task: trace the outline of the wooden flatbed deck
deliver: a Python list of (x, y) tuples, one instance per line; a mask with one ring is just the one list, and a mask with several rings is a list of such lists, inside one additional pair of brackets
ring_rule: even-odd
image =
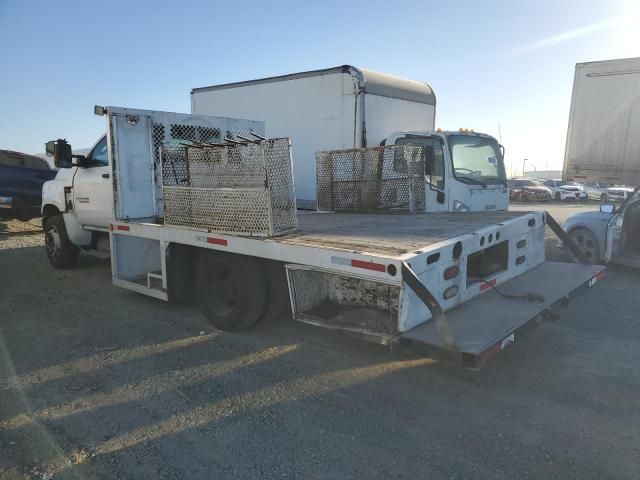
[(457, 236), (469, 233), (492, 224), (499, 224), (508, 220), (525, 215), (527, 212), (518, 212), (428, 213), (384, 215), (380, 214), (349, 214), (314, 212), (298, 212), (298, 232), (274, 238), (274, 240), (287, 244), (304, 245), (344, 250), (361, 253), (371, 253), (381, 255), (399, 256)]

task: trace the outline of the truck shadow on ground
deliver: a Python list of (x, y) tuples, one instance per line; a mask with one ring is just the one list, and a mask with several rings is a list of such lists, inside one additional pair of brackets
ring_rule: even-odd
[[(593, 478), (606, 476), (614, 467), (623, 473), (630, 471), (633, 445), (623, 440), (632, 434), (633, 399), (640, 382), (638, 374), (623, 366), (638, 364), (638, 350), (624, 347), (640, 340), (633, 315), (622, 307), (638, 292), (610, 287), (564, 322), (544, 324), (529, 334), (528, 342), (517, 343), (478, 373), (370, 344), (340, 334), (282, 319), (242, 333), (222, 333), (210, 327), (194, 306), (173, 306), (113, 287), (105, 262), (84, 262), (77, 271), (52, 271), (41, 247), (17, 249), (6, 259), (11, 281), (0, 296), (0, 345), (2, 349), (0, 396), (0, 444), (8, 455), (0, 457), (0, 467), (29, 475), (33, 471), (53, 473), (56, 478), (200, 478), (311, 477), (320, 472), (328, 478), (393, 476), (409, 468), (417, 477), (451, 478), (452, 467), (460, 477), (517, 476), (525, 469), (531, 478), (552, 476)], [(616, 319), (618, 329), (603, 327), (602, 298), (615, 302), (610, 312)], [(616, 443), (616, 454), (603, 453), (594, 438)], [(630, 273), (614, 271), (611, 275), (623, 283), (638, 278)], [(604, 363), (615, 349), (621, 366)], [(588, 423), (591, 435), (579, 435)]]

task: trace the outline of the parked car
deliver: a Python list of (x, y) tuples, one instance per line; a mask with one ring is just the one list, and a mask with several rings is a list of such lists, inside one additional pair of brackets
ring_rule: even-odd
[(613, 203), (601, 204), (599, 211), (582, 212), (570, 216), (566, 221), (563, 227), (570, 237), (586, 257), (594, 263), (608, 262), (640, 267), (640, 187), (636, 187), (623, 203), (618, 208)]
[(39, 216), (42, 193), (42, 186), (45, 182), (53, 179), (58, 171), (51, 169), (47, 161), (39, 157), (9, 150), (0, 150), (0, 217), (12, 216), (21, 220), (25, 220)]
[(510, 200), (523, 201), (549, 201), (552, 197), (552, 193), (550, 189), (542, 185), (538, 182), (534, 180), (525, 178), (513, 178), (508, 181), (509, 195)]
[(604, 203), (609, 202), (622, 202), (633, 193), (634, 189), (623, 185), (614, 185), (612, 186), (606, 183), (592, 181), (588, 181), (583, 184), (584, 191), (587, 193), (589, 199), (598, 200)]
[(552, 192), (553, 197), (556, 201), (571, 200), (575, 200), (586, 201), (588, 197), (582, 186), (575, 182), (567, 182), (560, 179), (544, 180), (543, 185), (549, 188)]

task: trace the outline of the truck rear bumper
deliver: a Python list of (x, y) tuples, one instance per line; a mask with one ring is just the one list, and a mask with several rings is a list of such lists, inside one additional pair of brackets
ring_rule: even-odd
[[(443, 357), (460, 363), (467, 368), (476, 369), (516, 340), (526, 331), (541, 320), (553, 310), (561, 306), (565, 306), (570, 297), (584, 291), (605, 277), (603, 266), (555, 262), (548, 261), (499, 286), (500, 292), (492, 289), (448, 312), (446, 317), (457, 351), (445, 345), (446, 339), (441, 338), (435, 321), (429, 321), (402, 334), (400, 338), (402, 343), (408, 344), (430, 357)], [(502, 295), (522, 296), (528, 294), (543, 297), (543, 301), (530, 301), (519, 298), (508, 298)]]

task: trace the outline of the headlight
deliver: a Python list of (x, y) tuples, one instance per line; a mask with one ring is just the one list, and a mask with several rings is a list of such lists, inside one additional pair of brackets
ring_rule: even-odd
[(453, 205), (453, 211), (460, 212), (468, 212), (470, 211), (470, 207), (458, 200), (454, 200)]

